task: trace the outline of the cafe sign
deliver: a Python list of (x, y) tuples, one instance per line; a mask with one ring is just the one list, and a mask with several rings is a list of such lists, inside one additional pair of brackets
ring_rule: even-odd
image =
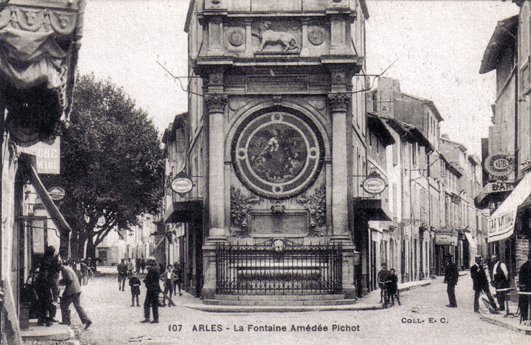
[(379, 194), (383, 192), (387, 186), (387, 185), (384, 179), (380, 176), (378, 172), (374, 171), (372, 171), (363, 182), (361, 186), (365, 191), (366, 192), (373, 195)]
[(492, 176), (497, 177), (507, 177), (513, 172), (514, 168), (514, 157), (508, 154), (495, 154), (487, 157), (484, 162), (484, 167), (487, 172)]
[(193, 188), (193, 182), (187, 174), (183, 171), (180, 172), (180, 173), (175, 176), (171, 183), (171, 188), (172, 190), (180, 195), (183, 195), (189, 193)]

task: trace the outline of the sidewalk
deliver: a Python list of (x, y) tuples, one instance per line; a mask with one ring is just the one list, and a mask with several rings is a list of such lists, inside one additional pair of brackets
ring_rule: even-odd
[[(519, 321), (521, 316), (514, 316), (510, 315), (506, 317), (504, 312), (500, 312), (500, 314), (482, 314), (480, 319), (486, 322), (512, 330), (527, 335), (531, 335), (531, 325), (525, 325)], [(518, 308), (517, 303), (509, 302), (509, 312), (516, 312)]]
[(22, 330), (20, 332), (24, 344), (28, 345), (37, 344), (41, 345), (48, 344), (76, 345), (80, 343), (76, 338), (73, 330), (68, 326), (55, 323), (50, 327), (38, 326), (36, 320), (31, 320), (28, 329)]

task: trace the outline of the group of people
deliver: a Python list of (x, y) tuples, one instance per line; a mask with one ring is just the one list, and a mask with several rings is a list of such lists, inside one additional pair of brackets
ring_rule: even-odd
[[(35, 279), (32, 283), (36, 296), (38, 323), (40, 325), (50, 326), (55, 322), (59, 322), (55, 319), (57, 310), (56, 305), (59, 301), (62, 319), (61, 324), (70, 325), (71, 321), (70, 312), (70, 305), (73, 304), (86, 330), (92, 323), (80, 303), (81, 289), (78, 275), (72, 266), (76, 263), (62, 262), (54, 246), (48, 246), (39, 264)], [(59, 286), (65, 286), (61, 296)]]
[[(510, 286), (510, 279), (509, 272), (505, 264), (499, 260), (498, 255), (492, 255), (490, 269), (485, 267), (482, 256), (478, 255), (475, 258), (475, 262), (470, 268), (470, 275), (473, 281), (474, 301), (473, 307), (475, 312), (479, 314), (479, 299), (482, 293), (487, 297), (490, 311), (494, 313), (505, 310), (505, 303), (507, 291)], [(448, 307), (457, 308), (457, 303), (455, 293), (455, 286), (457, 285), (459, 276), (458, 269), (452, 258), (452, 255), (446, 254), (446, 264), (444, 281), (447, 285), (447, 291), (449, 302)], [(531, 253), (529, 253), (527, 262), (522, 265), (519, 271), (518, 278), (518, 286), (520, 291), (525, 292), (531, 292)], [(527, 320), (529, 303), (527, 296), (519, 296), (519, 303), (520, 313), (523, 320)], [(496, 289), (496, 297), (498, 304), (496, 302), (490, 291), (490, 284)]]
[[(118, 275), (119, 290), (124, 291), (125, 282), (128, 278), (131, 292), (131, 306), (139, 306), (139, 299), (141, 282), (137, 273), (143, 273), (144, 269), (148, 269), (144, 282), (146, 289), (146, 295), (144, 301), (144, 322), (158, 323), (159, 318), (158, 309), (159, 306), (165, 307), (167, 302), (168, 307), (175, 306), (172, 297), (178, 293), (182, 297), (181, 287), (182, 283), (182, 271), (179, 263), (175, 262), (173, 265), (169, 265), (165, 268), (161, 265), (159, 265), (154, 257), (149, 257), (146, 261), (142, 258), (140, 264), (136, 265), (136, 270), (131, 266), (132, 260), (122, 259), (120, 264), (117, 265)], [(163, 282), (163, 290), (160, 286), (161, 281)], [(153, 319), (149, 318), (152, 311)], [(159, 296), (162, 292), (162, 302)]]
[(381, 298), (380, 303), (384, 303), (386, 305), (394, 305), (395, 298), (399, 306), (400, 304), (399, 293), (398, 288), (398, 279), (394, 267), (389, 270), (387, 268), (387, 263), (382, 263), (380, 272), (378, 272), (377, 279), (380, 290), (380, 296)]

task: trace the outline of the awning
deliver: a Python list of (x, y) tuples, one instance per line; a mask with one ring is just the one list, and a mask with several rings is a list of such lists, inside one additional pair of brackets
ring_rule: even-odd
[(53, 201), (49, 195), (45, 187), (39, 177), (34, 167), (31, 163), (30, 156), (28, 155), (22, 154), (21, 161), (25, 166), (30, 175), (31, 183), (35, 188), (46, 209), (50, 215), (52, 220), (58, 229), (62, 232), (71, 232), (71, 228)]
[(389, 212), (383, 203), (381, 199), (366, 198), (356, 197), (353, 203), (354, 212), (366, 216), (368, 220), (375, 221), (390, 221), (393, 219), (389, 216)]
[(473, 238), (471, 233), (465, 232), (465, 236), (468, 242), (470, 247), (476, 249), (477, 249), (477, 245), (474, 239)]
[(488, 242), (500, 241), (509, 237), (513, 234), (516, 218), (518, 207), (531, 195), (531, 173), (527, 173), (512, 192), (498, 208), (489, 218), (488, 227)]

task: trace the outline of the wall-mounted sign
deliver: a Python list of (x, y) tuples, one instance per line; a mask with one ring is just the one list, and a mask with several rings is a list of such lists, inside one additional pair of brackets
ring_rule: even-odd
[(498, 181), (500, 182), (494, 182), (486, 184), (483, 188), (483, 193), (490, 193), (505, 192), (514, 190), (514, 183), (512, 182)]
[(193, 188), (193, 182), (187, 174), (183, 171), (180, 172), (180, 173), (176, 175), (174, 179), (172, 180), (171, 185), (172, 190), (177, 193), (183, 195), (189, 193)]
[(379, 194), (383, 192), (387, 186), (387, 185), (384, 179), (380, 176), (378, 172), (374, 171), (372, 171), (363, 182), (361, 186), (367, 193), (375, 195), (375, 194)]
[(435, 239), (435, 244), (438, 245), (445, 245), (456, 246), (458, 242), (458, 237), (452, 234), (437, 233)]
[(65, 195), (65, 191), (64, 189), (60, 187), (55, 186), (48, 189), (48, 194), (49, 194), (51, 199), (56, 201), (61, 200), (63, 199)]
[(17, 147), (20, 152), (29, 153), (27, 154), (35, 155), (36, 159), (36, 169), (38, 174), (60, 174), (60, 137), (56, 137), (54, 141), (48, 142), (39, 142), (33, 145), (25, 147)]
[(484, 162), (484, 169), (491, 175), (497, 177), (506, 177), (510, 175), (514, 170), (514, 156), (507, 154), (494, 154), (487, 157)]

